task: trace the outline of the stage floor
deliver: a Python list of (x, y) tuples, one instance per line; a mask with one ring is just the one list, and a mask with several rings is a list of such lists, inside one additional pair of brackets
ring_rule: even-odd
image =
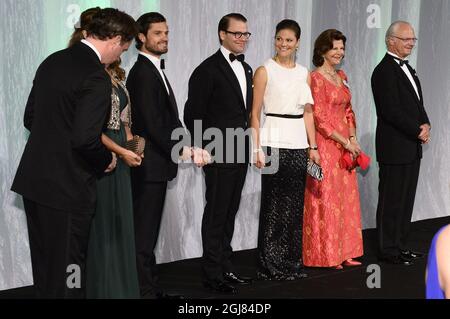
[[(401, 266), (378, 263), (376, 256), (376, 233), (374, 229), (363, 231), (365, 253), (361, 260), (364, 265), (356, 267), (346, 267), (342, 270), (335, 270), (315, 268), (306, 268), (307, 278), (295, 281), (256, 281), (250, 286), (239, 286), (238, 295), (228, 295), (216, 294), (204, 289), (201, 283), (200, 268), (200, 258), (190, 259), (160, 265), (160, 285), (169, 292), (183, 294), (188, 299), (309, 299), (323, 298), (390, 299), (423, 299), (425, 295), (425, 279), (426, 257), (417, 260), (412, 266)], [(415, 250), (427, 253), (433, 236), (440, 227), (450, 223), (450, 217), (413, 222), (411, 230), (410, 247)], [(255, 276), (256, 250), (236, 251), (233, 257), (238, 272), (244, 275)], [(33, 292), (33, 287), (23, 287), (0, 292), (0, 299), (25, 299), (32, 298)], [(380, 268), (380, 288), (369, 288), (367, 282), (373, 271), (368, 272), (368, 265), (378, 264)], [(369, 279), (369, 283), (375, 281)]]

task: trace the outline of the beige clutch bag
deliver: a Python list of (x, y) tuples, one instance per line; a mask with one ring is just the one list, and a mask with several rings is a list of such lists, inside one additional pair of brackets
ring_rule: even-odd
[(139, 155), (143, 154), (145, 147), (145, 140), (144, 138), (134, 134), (133, 139), (127, 141), (126, 144), (126, 148), (131, 151)]

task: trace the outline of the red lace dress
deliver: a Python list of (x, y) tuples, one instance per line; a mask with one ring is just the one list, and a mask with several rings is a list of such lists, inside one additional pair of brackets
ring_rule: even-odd
[[(315, 70), (311, 75), (311, 89), (314, 100), (313, 110), (316, 128), (316, 138), (321, 160), (324, 177), (321, 183), (308, 176), (306, 184), (305, 197), (305, 206), (303, 224), (303, 261), (305, 266), (316, 267), (329, 267), (338, 265), (347, 259), (362, 256), (363, 252), (360, 205), (356, 171), (349, 171), (339, 166), (339, 160), (344, 150), (340, 143), (333, 141), (329, 136), (335, 131), (348, 138), (350, 127), (356, 127), (355, 116), (351, 106), (351, 93), (346, 85), (338, 87)], [(343, 71), (337, 71), (346, 84), (347, 77)]]

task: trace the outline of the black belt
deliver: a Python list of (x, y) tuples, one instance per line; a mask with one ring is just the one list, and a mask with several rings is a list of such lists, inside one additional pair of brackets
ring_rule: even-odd
[(267, 113), (265, 114), (266, 116), (275, 117), (291, 119), (299, 119), (303, 118), (303, 114), (296, 115), (286, 114), (281, 114)]

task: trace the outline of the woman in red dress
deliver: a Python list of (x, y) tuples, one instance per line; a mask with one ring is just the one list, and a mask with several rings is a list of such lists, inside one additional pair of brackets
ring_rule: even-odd
[(303, 223), (303, 261), (305, 266), (316, 267), (330, 267), (342, 270), (343, 266), (354, 266), (362, 264), (352, 258), (363, 256), (363, 249), (360, 205), (357, 178), (355, 169), (349, 170), (340, 166), (340, 159), (346, 149), (355, 159), (361, 151), (356, 135), (356, 127), (355, 116), (351, 106), (351, 94), (347, 84), (347, 78), (344, 72), (336, 69), (344, 57), (346, 37), (339, 31), (331, 29), (323, 32), (315, 41), (313, 62), (317, 69), (311, 73), (311, 89), (314, 101), (313, 111), (317, 133), (316, 136), (324, 177), (322, 181), (318, 181), (308, 176), (306, 184), (304, 218)]

